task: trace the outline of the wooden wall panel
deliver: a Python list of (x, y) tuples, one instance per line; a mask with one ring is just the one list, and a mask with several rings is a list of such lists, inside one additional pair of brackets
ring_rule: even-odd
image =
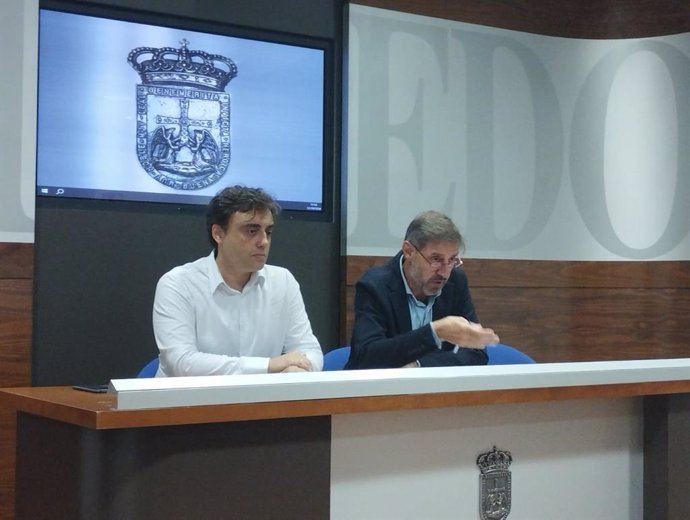
[[(31, 364), (32, 284), (33, 262), (33, 244), (0, 244), (0, 387), (29, 386), (31, 382), (30, 368)], [(15, 419), (15, 413), (0, 408), (0, 520), (10, 520), (14, 518)]]
[[(491, 260), (467, 259), (464, 268), (468, 275), (477, 311), (483, 323), (495, 329), (503, 342), (520, 348), (541, 362), (595, 361), (607, 360), (690, 357), (690, 262), (566, 262)], [(385, 262), (387, 257), (347, 257), (346, 262), (346, 278), (342, 344), (349, 343), (353, 320), (354, 284), (369, 267)]]
[[(478, 259), (464, 258), (463, 268), (471, 278), (473, 287), (483, 286), (490, 287), (552, 287), (635, 288), (674, 288), (681, 287), (690, 288), (690, 263), (666, 261), (652, 262), (614, 261), (585, 261), (573, 262), (563, 261)], [(351, 256), (346, 258), (345, 285), (353, 285), (370, 267), (383, 264), (390, 257), (372, 256)]]
[(688, 313), (690, 309), (690, 290), (641, 289), (539, 288), (506, 289), (501, 288), (479, 288), (472, 291), (481, 320), (499, 333), (502, 342), (514, 345), (527, 352), (539, 362), (590, 361), (684, 357), (690, 357), (690, 334), (687, 330)]
[(463, 0), (355, 0), (351, 3), (476, 24), (540, 34), (565, 37), (592, 39), (638, 38), (679, 33), (690, 31), (690, 2), (675, 0), (586, 0), (575, 2), (559, 0), (483, 0), (479, 1)]

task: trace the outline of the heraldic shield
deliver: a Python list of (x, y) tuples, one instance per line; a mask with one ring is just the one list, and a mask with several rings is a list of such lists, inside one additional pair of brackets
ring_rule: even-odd
[(180, 49), (139, 47), (130, 52), (128, 61), (140, 75), (142, 82), (137, 86), (136, 111), (137, 115), (136, 148), (140, 164), (153, 179), (176, 190), (195, 190), (204, 188), (218, 181), (226, 172), (230, 162), (230, 95), (223, 90), (228, 82), (237, 75), (237, 68), (232, 60), (226, 57), (188, 49), (186, 40), (182, 40)]
[(511, 506), (511, 473), (508, 468), (512, 462), (511, 452), (498, 450), (495, 446), (492, 450), (479, 456), (477, 460), (477, 464), (480, 470), (480, 516), (482, 520), (504, 520), (508, 517)]

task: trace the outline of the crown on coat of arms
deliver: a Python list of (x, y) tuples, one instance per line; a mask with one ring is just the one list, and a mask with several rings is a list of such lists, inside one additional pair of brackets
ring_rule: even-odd
[(237, 67), (233, 60), (227, 57), (198, 50), (190, 50), (188, 46), (189, 42), (185, 39), (180, 41), (181, 47), (177, 49), (170, 47), (157, 48), (147, 47), (139, 47), (132, 50), (129, 54), (127, 60), (130, 64), (139, 74), (143, 84), (171, 84), (223, 91), (226, 86), (237, 74)]
[(492, 471), (501, 470), (507, 470), (512, 462), (512, 457), (510, 453), (511, 452), (499, 450), (494, 446), (492, 450), (479, 456), (477, 460), (477, 464), (482, 474)]

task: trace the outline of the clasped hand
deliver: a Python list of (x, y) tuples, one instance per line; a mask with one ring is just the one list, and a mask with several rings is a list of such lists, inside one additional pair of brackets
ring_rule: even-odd
[(284, 372), (293, 372), (310, 371), (312, 367), (311, 362), (303, 352), (299, 351), (294, 351), (269, 359), (268, 370), (269, 373)]

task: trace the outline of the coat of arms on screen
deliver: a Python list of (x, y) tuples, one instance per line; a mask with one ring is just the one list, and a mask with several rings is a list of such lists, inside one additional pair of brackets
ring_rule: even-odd
[(216, 182), (226, 173), (230, 160), (230, 96), (224, 89), (237, 74), (237, 67), (231, 58), (189, 49), (187, 40), (182, 40), (180, 49), (166, 48), (137, 47), (129, 53), (128, 62), (140, 75), (141, 83), (137, 85), (136, 109), (137, 115), (136, 146), (139, 162), (149, 175), (161, 183), (178, 190), (194, 190), (204, 188)]
[(499, 450), (495, 446), (492, 450), (479, 456), (476, 461), (480, 471), (480, 515), (482, 520), (505, 520), (510, 512), (511, 504), (511, 473), (508, 468), (512, 462), (511, 452)]

